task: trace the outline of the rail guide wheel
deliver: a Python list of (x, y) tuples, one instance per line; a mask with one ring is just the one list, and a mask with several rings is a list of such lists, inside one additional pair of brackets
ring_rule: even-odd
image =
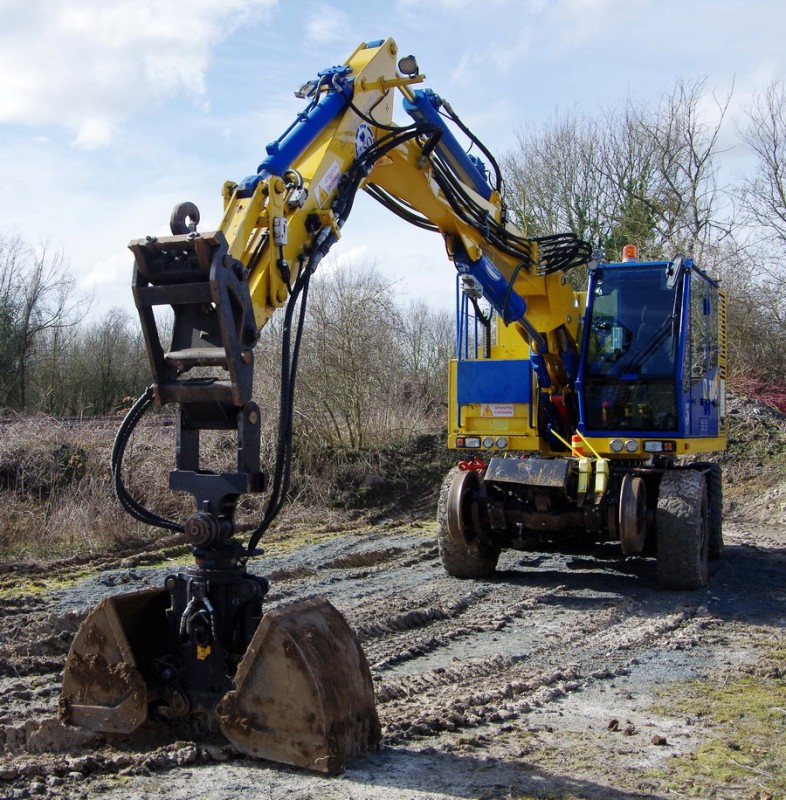
[(477, 499), (482, 487), (482, 480), (477, 470), (460, 470), (456, 468), (450, 471), (443, 482), (439, 497), (437, 519), (440, 556), (446, 572), (454, 578), (487, 578), (495, 572), (501, 548), (492, 542), (488, 536), (481, 518), (481, 509)]

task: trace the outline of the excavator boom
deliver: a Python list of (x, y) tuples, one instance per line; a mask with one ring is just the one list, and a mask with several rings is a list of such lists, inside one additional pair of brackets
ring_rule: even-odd
[[(396, 72), (394, 41), (360, 45), (343, 66), (326, 69), (298, 92), (308, 105), (286, 132), (270, 145), (255, 175), (224, 186), (225, 212), (218, 230), (198, 233), (199, 211), (191, 202), (177, 206), (170, 220), (172, 236), (139, 238), (129, 245), (134, 255), (133, 289), (154, 381), (133, 407), (118, 432), (111, 462), (118, 497), (127, 511), (142, 522), (184, 533), (196, 563), (167, 577), (164, 588), (107, 598), (88, 615), (72, 644), (63, 679), (60, 716), (67, 722), (102, 732), (129, 733), (144, 724), (150, 714), (169, 720), (198, 714), (209, 718), (242, 753), (327, 773), (338, 773), (351, 755), (379, 745), (381, 734), (369, 668), (359, 642), (343, 617), (326, 599), (316, 598), (265, 611), (266, 580), (247, 571), (247, 561), (262, 552), (256, 546), (282, 506), (287, 492), (299, 332), (284, 339), (277, 458), (270, 476), (260, 465), (260, 409), (253, 399), (253, 352), (260, 330), (277, 310), (284, 307), (286, 332), (301, 327), (294, 309), (304, 309), (310, 276), (339, 236), (365, 169), (352, 173), (366, 147), (392, 126), (392, 90), (412, 80)], [(144, 507), (123, 483), (123, 456), (138, 419), (154, 404), (178, 406), (176, 459), (169, 487), (193, 494), (196, 510), (183, 522), (165, 519)], [(201, 463), (200, 434), (216, 429), (236, 436), (237, 466), (234, 472), (214, 473)], [(245, 544), (238, 541), (233, 511), (245, 492), (269, 492), (264, 516)], [(155, 310), (170, 306), (175, 318), (168, 343)], [(360, 119), (374, 113), (373, 127)]]

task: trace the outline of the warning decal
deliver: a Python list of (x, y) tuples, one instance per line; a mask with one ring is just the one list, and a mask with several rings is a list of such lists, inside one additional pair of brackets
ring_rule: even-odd
[(513, 404), (482, 404), (481, 409), (481, 417), (514, 417), (514, 408)]
[(320, 207), (324, 207), (333, 191), (336, 187), (341, 177), (341, 172), (338, 160), (334, 160), (320, 180), (316, 187), (316, 198)]

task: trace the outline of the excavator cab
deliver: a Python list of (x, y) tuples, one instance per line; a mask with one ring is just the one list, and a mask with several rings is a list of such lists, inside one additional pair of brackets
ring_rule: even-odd
[(668, 262), (627, 262), (597, 265), (590, 273), (577, 392), (580, 412), (579, 430), (587, 436), (652, 437), (658, 440), (718, 436), (723, 420), (722, 350), (719, 345), (723, 315), (723, 298), (717, 283), (687, 259), (677, 258)]

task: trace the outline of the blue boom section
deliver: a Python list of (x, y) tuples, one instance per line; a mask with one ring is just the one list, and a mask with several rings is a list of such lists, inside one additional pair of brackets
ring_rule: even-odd
[(509, 282), (489, 259), (482, 255), (477, 261), (472, 261), (463, 248), (457, 249), (454, 255), (454, 261), (460, 274), (469, 274), (478, 281), (483, 288), (483, 295), (501, 317), (505, 324), (521, 320), (524, 316), (526, 311), (526, 302), (519, 294), (512, 290)]
[[(295, 159), (299, 157), (336, 118), (348, 105), (352, 96), (352, 82), (343, 83), (340, 91), (329, 91), (317, 102), (313, 102), (307, 110), (300, 114), (295, 122), (280, 138), (266, 146), (267, 155), (258, 167), (257, 174), (247, 177), (239, 183), (238, 196), (246, 197), (251, 195), (259, 182), (274, 175), (281, 176), (288, 170)], [(341, 69), (347, 70), (347, 68), (336, 68), (336, 77), (341, 78)]]
[(485, 177), (485, 172), (480, 169), (481, 161), (467, 154), (459, 142), (445, 124), (438, 110), (442, 102), (437, 94), (428, 89), (414, 91), (412, 100), (404, 99), (403, 106), (413, 119), (440, 128), (442, 135), (435, 149), (462, 182), (471, 187), (486, 200), (490, 198), (492, 189)]
[(536, 352), (545, 351), (546, 344), (542, 337), (525, 316), (527, 307), (526, 302), (513, 288), (509, 280), (504, 277), (489, 258), (482, 254), (478, 260), (472, 261), (463, 247), (457, 246), (453, 256), (457, 271), (463, 275), (470, 275), (481, 284), (484, 297), (491, 305), (506, 325), (516, 322), (526, 331)]

